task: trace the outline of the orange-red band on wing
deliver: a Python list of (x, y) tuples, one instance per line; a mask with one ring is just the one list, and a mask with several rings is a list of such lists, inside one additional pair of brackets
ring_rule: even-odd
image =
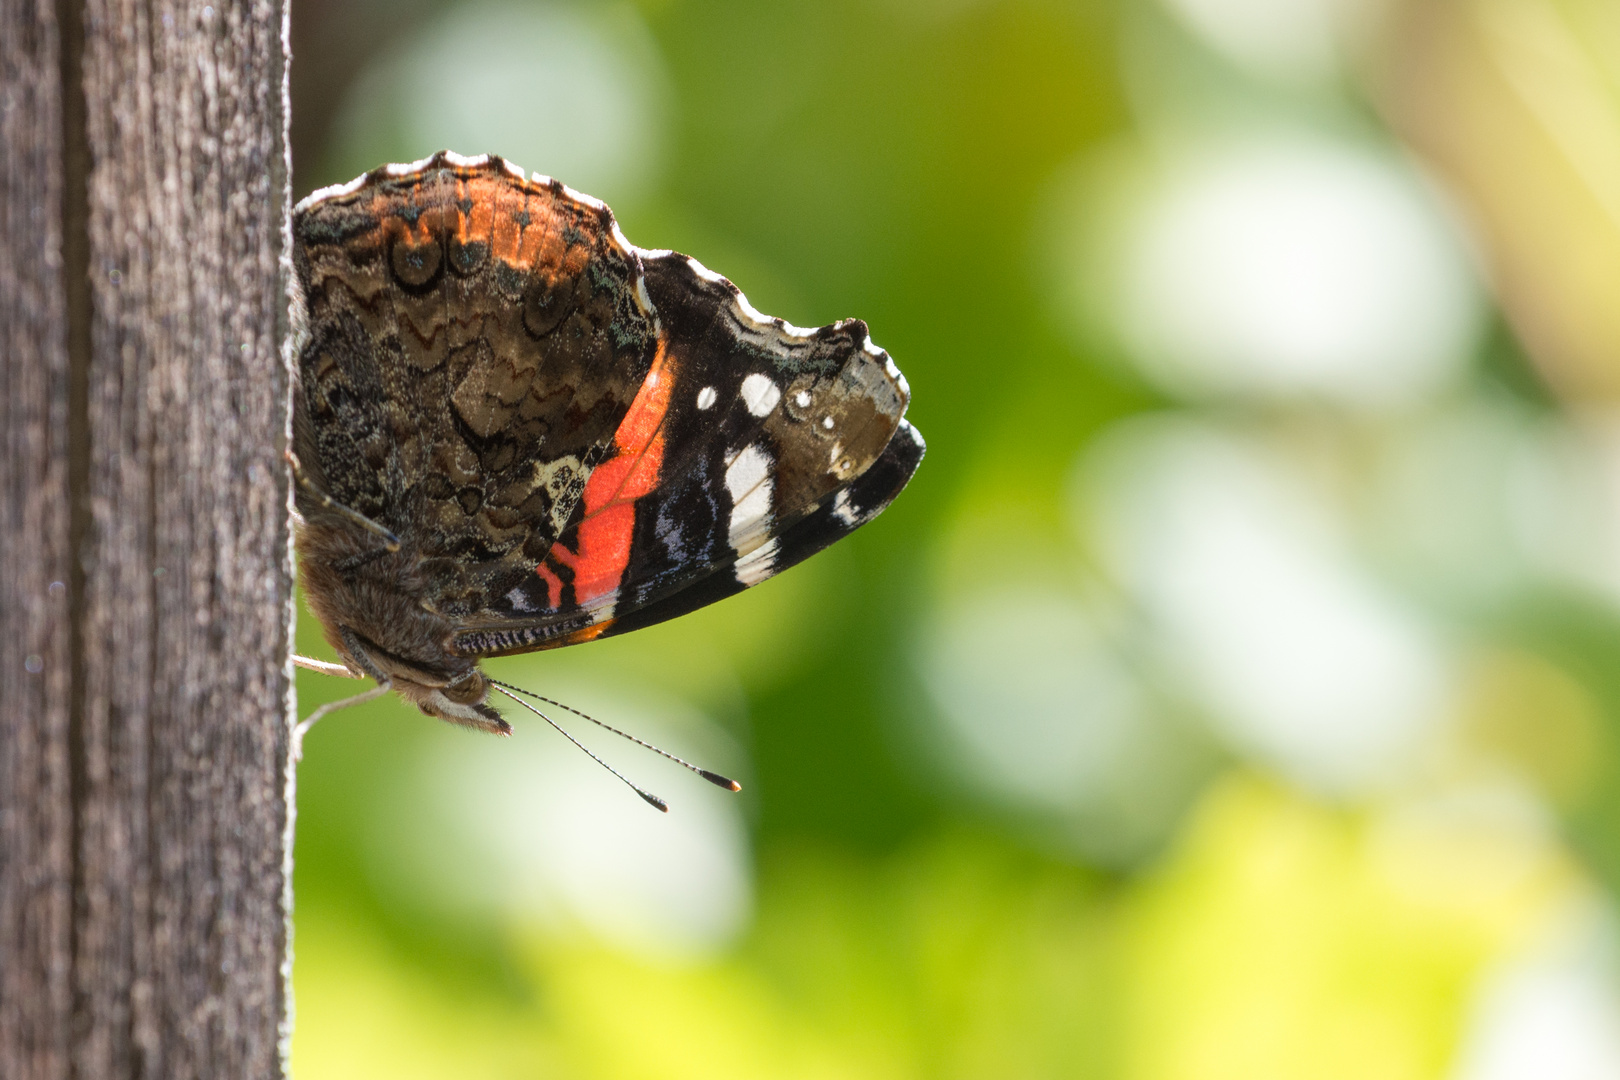
[(545, 583), (547, 590), (547, 606), (553, 610), (560, 608), (563, 584), (561, 580), (553, 570), (542, 562), (536, 567), (536, 571)]
[[(547, 557), (574, 570), (574, 600), (582, 605), (617, 590), (629, 561), (633, 533), (635, 501), (655, 490), (660, 476), (664, 450), (662, 427), (669, 405), (676, 365), (666, 354), (661, 340), (653, 364), (615, 434), (616, 455), (592, 470), (583, 493), (584, 515), (577, 531), (577, 554), (557, 542)], [(546, 573), (543, 563), (537, 570)]]

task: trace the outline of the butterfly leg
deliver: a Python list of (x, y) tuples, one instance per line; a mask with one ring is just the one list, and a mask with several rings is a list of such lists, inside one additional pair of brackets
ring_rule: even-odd
[[(345, 645), (363, 672), (377, 681), (376, 686), (359, 694), (320, 706), (294, 728), (292, 740), (292, 751), (295, 762), (301, 760), (303, 741), (309, 730), (321, 719), (330, 713), (374, 700), (392, 690), (392, 679), (372, 661), (357, 637), (347, 626), (340, 629)], [(329, 674), (353, 678), (362, 678), (345, 666), (313, 660), (294, 655), (294, 665)]]
[(383, 683), (359, 694), (322, 705), (296, 726), (293, 733), (293, 757), (295, 761), (301, 760), (303, 741), (309, 730), (322, 718), (332, 712), (371, 701), (387, 693), (392, 689), (391, 684)]
[(336, 677), (353, 678), (361, 677), (345, 665), (318, 660), (295, 654), (291, 657), (293, 664), (297, 667)]

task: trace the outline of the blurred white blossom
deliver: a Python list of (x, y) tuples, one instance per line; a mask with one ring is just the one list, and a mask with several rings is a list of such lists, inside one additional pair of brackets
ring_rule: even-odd
[[(385, 885), (459, 913), (565, 930), (576, 926), (634, 953), (669, 958), (702, 955), (726, 945), (744, 928), (752, 911), (751, 859), (740, 799), (631, 744), (594, 730), (581, 718), (542, 703), (541, 708), (627, 775), (668, 800), (671, 812), (661, 814), (533, 715), (505, 702), (502, 709), (518, 730), (510, 739), (477, 738), (447, 728), (424, 745), (420, 762), (376, 811), (372, 842), (373, 868)], [(672, 752), (738, 771), (739, 754), (704, 717), (677, 701), (585, 686), (550, 688), (549, 696), (591, 705), (588, 711)]]
[(1411, 605), (1367, 573), (1349, 549), (1343, 521), (1274, 447), (1187, 419), (1151, 418), (1125, 423), (1095, 446), (1082, 471), (1077, 511), (1109, 568), (1140, 607), (1167, 667), (1165, 678), (1202, 700), (1232, 746), (1318, 790), (1345, 793), (1386, 782), (1407, 769), (1447, 710), (1451, 664), (1445, 644)]
[(1455, 377), (1477, 344), (1484, 308), (1470, 263), (1436, 201), (1410, 168), (1386, 153), (1321, 135), (1258, 132), (1170, 150), (1167, 165), (1136, 198), (1120, 231), (1119, 267), (1107, 298), (1118, 336), (1145, 375), (1171, 393), (1194, 399), (1321, 400), (1357, 409), (1382, 408), (1418, 401)]

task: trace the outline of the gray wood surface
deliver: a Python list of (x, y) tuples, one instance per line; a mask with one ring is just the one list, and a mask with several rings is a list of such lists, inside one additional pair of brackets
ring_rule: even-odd
[(0, 398), (7, 449), (0, 470), (0, 1070), (5, 1078), (278, 1077), (283, 1069), (288, 733), (291, 575), (285, 467), (288, 375), (279, 347), (285, 331), (287, 218), (284, 11), (282, 0), (165, 4), (141, 0), (0, 0)]
[(71, 652), (68, 615), (69, 533), (66, 409), (68, 388), (66, 306), (62, 275), (62, 115), (59, 49), (54, 6), (40, 0), (0, 0), (0, 435), (6, 447), (0, 457), (0, 820), (0, 1075), (26, 1080), (66, 1077), (70, 1009), (71, 817), (68, 744)]

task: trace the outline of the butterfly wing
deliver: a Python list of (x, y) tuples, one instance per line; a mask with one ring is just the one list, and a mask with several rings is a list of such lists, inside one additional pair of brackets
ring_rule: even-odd
[[(294, 217), (294, 254), (303, 308), (297, 313), (298, 371), (293, 444), (316, 488), (395, 533), (419, 561), (414, 578), (423, 606), (453, 623), (485, 614), (488, 603), (530, 574), (577, 512), (587, 475), (613, 452), (613, 437), (651, 368), (658, 341), (638, 254), (624, 241), (606, 207), (551, 182), (529, 180), (497, 158), (465, 159), (441, 153), (417, 165), (388, 167), (305, 200)], [(299, 509), (307, 519), (332, 518), (310, 492), (300, 491)]]
[(902, 375), (857, 319), (806, 331), (756, 313), (733, 285), (683, 255), (643, 252), (646, 286), (658, 319), (658, 346), (649, 374), (615, 436), (616, 453), (591, 473), (577, 516), (527, 580), (520, 582), (479, 621), (456, 634), (455, 647), (465, 654), (496, 655), (568, 644), (651, 625), (755, 585), (827, 546), (877, 515), (905, 486), (924, 454), (921, 437), (903, 418), (910, 394)]
[(771, 537), (769, 550), (753, 558), (722, 558), (706, 575), (683, 583), (682, 587), (616, 615), (603, 636), (626, 632), (682, 615), (734, 594), (792, 566), (836, 542), (881, 513), (906, 485), (920, 462), (925, 448), (919, 432), (903, 420), (892, 439), (870, 468), (806, 514)]
[[(733, 285), (681, 255), (632, 248), (602, 204), (542, 178), (527, 179), (497, 158), (464, 159), (444, 152), (414, 165), (388, 167), (304, 201), (294, 216), (294, 256), (303, 307), (294, 314), (299, 376), (293, 442), (314, 488), (398, 535), (413, 569), (388, 587), (453, 628), (453, 652), (468, 657), (554, 647), (656, 623), (762, 581), (869, 521), (900, 492), (922, 457), (922, 439), (902, 420), (910, 395), (899, 372), (857, 319), (806, 331), (756, 313)], [(354, 526), (306, 490), (298, 493), (301, 514), (340, 533)], [(330, 567), (341, 576), (380, 551), (373, 536), (359, 535), (350, 556)]]

